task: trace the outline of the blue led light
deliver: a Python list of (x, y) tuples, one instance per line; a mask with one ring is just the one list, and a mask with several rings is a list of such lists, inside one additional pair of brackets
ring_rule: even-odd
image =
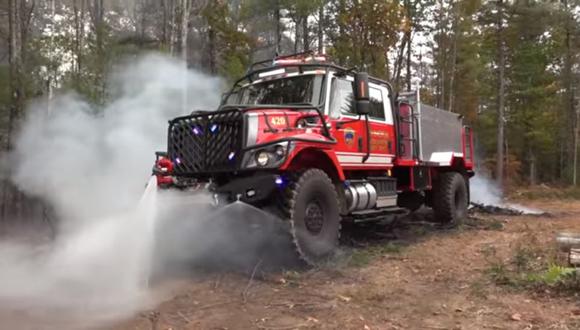
[(228, 156), (228, 160), (232, 161), (233, 160), (235, 156), (235, 152), (230, 152)]
[(278, 177), (275, 179), (275, 183), (279, 186), (281, 186), (284, 182), (282, 178), (283, 177)]
[(193, 133), (196, 135), (200, 135), (201, 134), (201, 130), (197, 127), (194, 127), (193, 129)]
[(177, 164), (181, 164), (181, 161), (179, 157), (177, 157), (176, 159), (175, 157), (175, 161)]
[(214, 133), (217, 131), (218, 127), (218, 126), (217, 124), (213, 124), (210, 128), (210, 130), (213, 134)]

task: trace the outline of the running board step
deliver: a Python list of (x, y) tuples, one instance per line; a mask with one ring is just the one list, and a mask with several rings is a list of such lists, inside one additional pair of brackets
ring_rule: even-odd
[(400, 215), (405, 215), (409, 213), (408, 209), (397, 207), (387, 207), (389, 208), (373, 209), (353, 212), (343, 219), (358, 223), (365, 222), (380, 221), (384, 220), (388, 217)]

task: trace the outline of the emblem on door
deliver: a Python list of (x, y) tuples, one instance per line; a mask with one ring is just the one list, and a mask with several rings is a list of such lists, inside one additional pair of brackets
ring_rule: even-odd
[(356, 133), (352, 128), (348, 128), (344, 130), (344, 137), (345, 143), (349, 146), (353, 146), (354, 144), (355, 137)]

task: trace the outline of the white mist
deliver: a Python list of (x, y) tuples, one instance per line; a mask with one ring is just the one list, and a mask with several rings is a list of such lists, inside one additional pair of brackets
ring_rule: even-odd
[(480, 204), (509, 208), (519, 211), (525, 214), (541, 214), (542, 211), (523, 206), (518, 204), (506, 202), (503, 197), (503, 193), (500, 187), (497, 186), (492, 180), (487, 177), (485, 173), (477, 173), (470, 181), (470, 192), (471, 201)]
[[(36, 328), (76, 329), (128, 315), (148, 302), (147, 281), (149, 277), (155, 215), (157, 205), (155, 180), (148, 181), (155, 157), (153, 152), (166, 149), (167, 120), (197, 109), (213, 109), (219, 102), (222, 81), (191, 71), (185, 71), (182, 62), (159, 55), (149, 55), (124, 64), (111, 78), (108, 85), (113, 93), (111, 102), (101, 108), (95, 108), (77, 95), (67, 94), (56, 97), (52, 102), (50, 115), (46, 113), (46, 104), (38, 102), (29, 108), (11, 160), (15, 184), (27, 194), (41, 198), (54, 207), (61, 221), (56, 241), (49, 245), (35, 246), (11, 241), (0, 241), (0, 320), (11, 329)], [(10, 319), (14, 313), (26, 313), (26, 318)]]

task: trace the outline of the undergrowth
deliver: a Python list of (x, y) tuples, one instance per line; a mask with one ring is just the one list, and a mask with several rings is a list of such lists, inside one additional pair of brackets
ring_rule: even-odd
[(488, 247), (482, 250), (482, 251), (488, 262), (489, 266), (487, 272), (492, 282), (498, 285), (516, 289), (525, 289), (543, 293), (576, 294), (580, 293), (580, 272), (578, 269), (559, 265), (556, 251), (554, 247), (547, 247), (536, 239), (535, 235), (525, 234), (523, 240), (515, 248), (512, 255), (508, 258), (501, 258), (493, 247)]
[(580, 188), (575, 187), (565, 188), (539, 187), (514, 191), (510, 195), (518, 199), (536, 200), (555, 199), (561, 200), (563, 199), (576, 200), (580, 200)]
[(360, 249), (355, 249), (349, 256), (348, 261), (348, 265), (352, 267), (361, 267), (365, 266), (369, 264), (378, 257), (388, 254), (397, 254), (402, 252), (403, 246), (399, 244), (393, 242), (389, 242), (384, 244), (370, 246), (366, 248)]

